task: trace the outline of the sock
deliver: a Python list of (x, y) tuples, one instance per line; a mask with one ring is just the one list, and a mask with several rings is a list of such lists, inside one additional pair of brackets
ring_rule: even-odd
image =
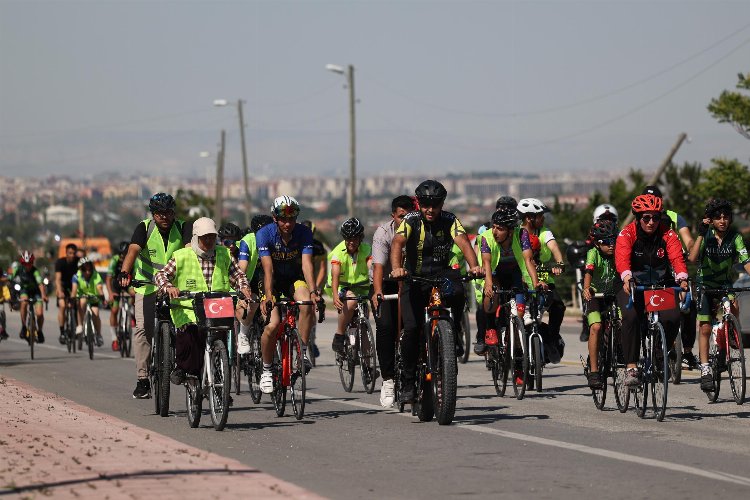
[(701, 363), (700, 366), (701, 370), (701, 374), (707, 374), (709, 371), (709, 364), (707, 363)]
[(240, 323), (240, 333), (245, 336), (247, 337), (250, 329), (250, 325), (247, 325)]
[(60, 331), (61, 336), (64, 332), (64, 326), (61, 326), (59, 327)]
[(114, 326), (110, 326), (110, 330), (111, 336), (112, 341), (115, 341), (117, 338), (116, 333), (116, 329)]
[(307, 345), (303, 343), (302, 344), (301, 348), (303, 356), (305, 356), (307, 352)]
[(268, 363), (268, 364), (264, 362), (263, 365), (264, 372), (265, 371), (271, 371), (272, 365), (273, 364)]

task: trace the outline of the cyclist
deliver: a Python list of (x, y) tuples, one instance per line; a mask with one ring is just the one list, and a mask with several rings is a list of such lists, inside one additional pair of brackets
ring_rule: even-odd
[[(40, 298), (46, 303), (48, 299), (45, 286), (39, 271), (34, 265), (35, 257), (30, 251), (24, 251), (20, 256), (19, 261), (20, 265), (16, 267), (11, 277), (11, 282), (20, 286), (20, 290), (18, 290), (18, 297), (20, 300), (20, 312), (22, 328), (21, 327), (20, 338), (28, 341), (26, 325), (26, 317), (28, 313), (29, 298), (33, 297)], [(37, 342), (41, 344), (45, 341), (43, 330), (44, 319), (42, 303), (36, 300), (34, 313), (36, 314), (38, 327)]]
[(96, 333), (96, 345), (100, 348), (103, 344), (103, 339), (101, 335), (101, 322), (99, 314), (99, 303), (105, 306), (103, 290), (103, 281), (100, 275), (95, 269), (93, 262), (89, 258), (85, 257), (79, 260), (78, 264), (79, 270), (72, 280), (71, 296), (77, 298), (79, 302), (78, 313), (78, 324), (76, 328), (76, 336), (82, 335), (83, 331), (83, 318), (87, 303), (90, 302), (92, 308), (93, 320)]
[(251, 297), (247, 279), (227, 246), (216, 246), (217, 232), (214, 220), (202, 216), (193, 223), (190, 246), (175, 250), (166, 265), (154, 275), (154, 281), (160, 292), (169, 295), (171, 302), (170, 313), (176, 330), (175, 343), (175, 353), (176, 365), (170, 376), (171, 383), (179, 386), (184, 382), (186, 374), (199, 376), (202, 370), (206, 338), (206, 332), (197, 328), (197, 318), (193, 309), (192, 299), (178, 298), (180, 291), (200, 292), (204, 291), (229, 292), (231, 287), (239, 291), (247, 298)]
[[(697, 304), (693, 300), (688, 310), (681, 315), (681, 329), (683, 348), (682, 358), (681, 361), (684, 367), (690, 370), (699, 368), (699, 363), (692, 351), (696, 338)], [(689, 226), (684, 217), (672, 210), (663, 210), (671, 223), (671, 227), (676, 233), (682, 245), (684, 257), (687, 259), (690, 251), (694, 244), (694, 240)], [(652, 194), (663, 199), (661, 191), (658, 186), (650, 185), (644, 188), (643, 194)]]
[[(137, 225), (131, 240), (127, 254), (123, 262), (119, 278), (121, 286), (128, 287), (133, 273), (138, 280), (153, 281), (154, 274), (166, 264), (176, 250), (182, 248), (191, 242), (193, 228), (191, 223), (175, 219), (175, 200), (170, 194), (157, 193), (149, 200), (149, 209), (153, 218), (143, 220)], [(134, 307), (136, 326), (133, 333), (133, 341), (138, 381), (132, 398), (150, 398), (149, 366), (155, 318), (156, 285), (136, 287)]]
[(73, 243), (68, 243), (65, 249), (65, 256), (56, 260), (55, 265), (55, 290), (58, 306), (58, 312), (57, 316), (60, 332), (59, 340), (60, 344), (66, 344), (66, 339), (64, 332), (65, 313), (68, 305), (67, 299), (71, 296), (70, 291), (71, 289), (73, 276), (77, 273), (78, 269), (77, 245)]
[[(668, 223), (662, 220), (662, 199), (652, 194), (636, 196), (631, 205), (636, 220), (624, 227), (617, 237), (615, 251), (615, 264), (618, 277), (618, 283), (622, 281), (622, 288), (617, 291), (617, 299), (622, 315), (621, 336), (624, 360), (627, 367), (624, 384), (629, 386), (640, 385), (640, 376), (636, 364), (639, 357), (640, 335), (640, 323), (643, 319), (644, 306), (642, 298), (635, 303), (633, 307), (628, 308), (631, 287), (637, 285), (670, 285), (676, 281), (683, 289), (687, 290), (687, 270), (679, 239)], [(680, 313), (678, 309), (660, 311), (659, 318), (665, 330), (668, 346), (672, 345), (679, 329)]]
[[(118, 246), (118, 254), (112, 257), (105, 280), (110, 300), (110, 317), (109, 322), (112, 341), (111, 342), (112, 350), (116, 352), (119, 348), (117, 337), (117, 317), (119, 310), (119, 294), (122, 289), (117, 278), (121, 271), (123, 261), (128, 251), (129, 245), (129, 241), (121, 241)], [(133, 294), (132, 289), (128, 289), (132, 297)]]
[(6, 330), (6, 318), (3, 303), (11, 301), (11, 296), (10, 289), (8, 285), (8, 277), (4, 269), (0, 268), (0, 336), (0, 340), (5, 340), (9, 338), (9, 336)]
[[(690, 252), (689, 259), (692, 263), (700, 262), (698, 272), (697, 281), (703, 287), (709, 288), (732, 287), (732, 265), (737, 262), (744, 266), (745, 272), (750, 274), (750, 258), (742, 236), (731, 224), (733, 219), (733, 204), (726, 199), (713, 199), (706, 206), (705, 215), (698, 229), (698, 233), (695, 243)], [(709, 339), (711, 332), (711, 322), (718, 304), (719, 297), (702, 294), (698, 314), (700, 325), (699, 350), (701, 374), (701, 390), (708, 391), (713, 390), (713, 379), (708, 360)], [(733, 300), (733, 308), (736, 315), (736, 301)]]
[[(259, 279), (259, 270), (257, 267), (258, 257), (258, 253), (256, 241), (256, 235), (259, 230), (269, 224), (273, 224), (273, 219), (270, 215), (260, 214), (254, 216), (251, 221), (250, 231), (240, 240), (238, 262), (241, 270), (246, 274), (253, 297), (259, 296), (261, 292), (258, 287)], [(240, 321), (240, 331), (238, 337), (238, 353), (242, 355), (250, 352), (250, 343), (248, 337), (251, 323), (256, 313), (258, 307), (257, 303), (250, 302), (248, 305), (247, 321)]]
[(485, 278), (482, 282), (482, 307), (485, 317), (486, 331), (481, 339), (478, 335), (474, 350), (477, 355), (484, 355), (486, 345), (498, 345), (498, 338), (495, 312), (497, 304), (494, 300), (493, 285), (507, 290), (518, 289), (515, 299), (519, 316), (523, 316), (525, 309), (525, 295), (522, 290), (537, 281), (536, 272), (528, 232), (517, 229), (518, 215), (515, 207), (504, 206), (494, 212), (491, 221), (491, 227), (478, 236)]
[[(449, 267), (450, 251), (455, 241), (469, 264), (471, 274), (481, 274), (482, 270), (461, 223), (453, 213), (441, 210), (448, 192), (442, 184), (434, 180), (426, 180), (419, 185), (415, 191), (419, 207), (418, 211), (408, 213), (397, 230), (391, 245), (390, 258), (393, 278), (403, 278), (410, 274), (417, 276), (441, 276), (453, 281), (453, 293), (446, 296), (454, 319), (454, 330), (456, 338), (460, 337), (460, 319), (465, 304), (464, 287), (457, 281), (461, 273)], [(404, 369), (404, 382), (399, 399), (404, 402), (412, 402), (415, 397), (415, 386), (416, 366), (420, 332), (424, 323), (424, 310), (429, 301), (430, 286), (406, 281), (403, 285), (400, 301), (404, 332), (402, 342)], [(402, 261), (402, 250), (405, 250), (405, 261)]]
[(587, 252), (584, 271), (582, 294), (584, 301), (584, 309), (589, 327), (588, 347), (590, 368), (587, 381), (590, 388), (595, 389), (601, 389), (605, 382), (600, 375), (598, 364), (598, 358), (599, 334), (601, 330), (601, 314), (604, 305), (601, 300), (593, 297), (592, 288), (597, 293), (610, 293), (614, 292), (613, 283), (615, 278), (614, 257), (615, 242), (618, 230), (614, 221), (610, 219), (599, 219), (592, 227), (589, 234), (594, 246)]
[[(261, 313), (265, 316), (271, 315), (269, 321), (264, 330), (261, 342), (263, 354), (263, 370), (260, 381), (260, 388), (263, 393), (270, 394), (273, 390), (272, 362), (275, 348), (275, 333), (280, 321), (278, 310), (272, 307), (274, 299), (282, 295), (294, 300), (303, 301), (312, 300), (321, 302), (321, 292), (315, 286), (312, 257), (312, 231), (304, 225), (295, 223), (301, 209), (296, 199), (290, 196), (278, 196), (272, 204), (272, 212), (275, 223), (265, 226), (255, 235), (262, 268), (261, 278), (264, 306)], [(312, 307), (301, 307), (298, 324), (302, 341), (303, 358), (306, 371), (311, 369), (312, 365), (308, 357), (307, 346), (314, 318)]]
[(341, 225), (340, 234), (345, 239), (331, 251), (328, 257), (331, 267), (331, 271), (328, 284), (331, 288), (334, 305), (339, 312), (338, 317), (338, 325), (332, 343), (332, 349), (336, 354), (345, 355), (344, 333), (356, 310), (356, 301), (341, 300), (345, 297), (353, 297), (367, 294), (369, 290), (368, 270), (372, 260), (372, 248), (368, 243), (363, 243), (364, 235), (364, 227), (359, 219), (353, 217), (348, 219)]
[(380, 405), (387, 408), (393, 405), (395, 398), (395, 383), (393, 379), (395, 372), (395, 351), (398, 327), (398, 305), (393, 301), (387, 301), (381, 300), (384, 295), (390, 295), (398, 293), (398, 284), (392, 281), (384, 281), (384, 276), (389, 276), (391, 271), (390, 260), (390, 248), (396, 230), (407, 213), (414, 211), (414, 201), (410, 196), (402, 195), (393, 199), (391, 203), (391, 217), (389, 221), (380, 225), (376, 230), (373, 237), (372, 252), (372, 304), (375, 309), (380, 308), (380, 316), (375, 315), (376, 333), (376, 348), (383, 381), (381, 388)]

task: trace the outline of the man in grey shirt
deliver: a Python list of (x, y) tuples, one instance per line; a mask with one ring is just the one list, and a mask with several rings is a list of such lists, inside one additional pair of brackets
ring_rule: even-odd
[(390, 281), (384, 283), (383, 278), (388, 276), (391, 270), (390, 259), (391, 243), (397, 229), (405, 215), (415, 209), (414, 200), (405, 194), (392, 199), (392, 207), (391, 220), (379, 226), (374, 234), (372, 248), (372, 302), (375, 309), (381, 304), (380, 315), (375, 317), (376, 327), (376, 345), (383, 382), (381, 389), (380, 402), (383, 407), (392, 407), (395, 397), (394, 382), (393, 378), (395, 373), (395, 345), (397, 337), (398, 319), (398, 301), (382, 301), (382, 296), (398, 293), (398, 284)]

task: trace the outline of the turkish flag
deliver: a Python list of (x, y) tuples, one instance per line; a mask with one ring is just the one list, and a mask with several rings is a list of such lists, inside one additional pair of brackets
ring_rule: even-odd
[(665, 289), (663, 290), (648, 290), (644, 291), (644, 302), (646, 311), (650, 312), (675, 309), (677, 307), (676, 294), (674, 289)]
[(234, 316), (234, 305), (231, 297), (223, 297), (221, 298), (215, 298), (205, 299), (203, 304), (206, 318), (230, 318)]

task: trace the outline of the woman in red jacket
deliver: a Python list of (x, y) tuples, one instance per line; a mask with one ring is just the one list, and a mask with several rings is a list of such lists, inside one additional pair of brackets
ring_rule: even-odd
[[(640, 385), (640, 378), (636, 364), (639, 358), (640, 336), (640, 321), (645, 319), (642, 295), (637, 297), (634, 307), (628, 308), (631, 286), (640, 285), (654, 285), (673, 286), (674, 281), (686, 291), (688, 274), (682, 251), (680, 240), (667, 221), (663, 221), (662, 206), (662, 198), (650, 194), (636, 196), (631, 205), (636, 220), (623, 229), (617, 237), (615, 251), (615, 264), (618, 275), (623, 285), (616, 295), (622, 314), (622, 343), (624, 358), (627, 368), (624, 385)], [(664, 328), (667, 339), (667, 345), (672, 345), (678, 332), (680, 317), (679, 309), (660, 311), (659, 319)]]

